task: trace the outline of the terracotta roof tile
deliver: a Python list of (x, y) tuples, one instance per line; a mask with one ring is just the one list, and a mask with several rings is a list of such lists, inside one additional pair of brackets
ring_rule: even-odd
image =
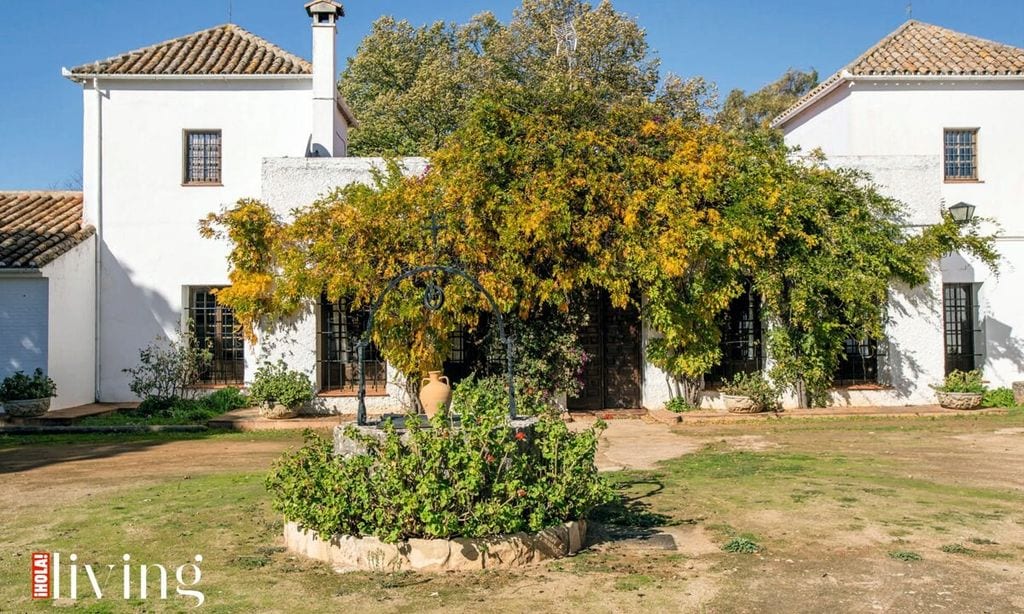
[(910, 20), (851, 63), (844, 69), (855, 75), (1024, 75), (1024, 49), (983, 39), (922, 22)]
[(104, 60), (75, 67), (70, 71), (71, 76), (100, 75), (303, 75), (312, 74), (312, 66), (307, 60), (290, 53), (234, 24), (225, 24), (219, 26), (129, 52)]
[(793, 116), (800, 109), (836, 84), (847, 74), (855, 76), (991, 76), (1024, 75), (1024, 49), (983, 39), (919, 21), (909, 20), (849, 64), (842, 68), (809, 92), (772, 121), (772, 126), (779, 126)]
[(83, 197), (81, 192), (56, 192), (26, 191), (22, 192), (0, 192), (0, 268), (41, 268), (74, 247), (93, 234), (93, 227), (82, 224)]

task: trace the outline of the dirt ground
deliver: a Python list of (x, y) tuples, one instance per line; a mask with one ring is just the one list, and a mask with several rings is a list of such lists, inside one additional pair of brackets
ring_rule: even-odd
[[(598, 462), (633, 505), (627, 522), (599, 529), (590, 548), (581, 555), (514, 573), (431, 576), (413, 574), (337, 576), (323, 566), (300, 560), (277, 548), (273, 518), (259, 484), (246, 484), (247, 510), (262, 528), (234, 527), (223, 550), (267, 553), (258, 577), (272, 579), (265, 595), (240, 593), (262, 611), (304, 611), (303, 595), (317, 595), (330, 610), (441, 611), (470, 608), (506, 612), (568, 611), (603, 612), (662, 611), (695, 612), (1024, 612), (1024, 413), (1005, 416), (927, 419), (788, 420), (738, 424), (670, 427), (634, 420), (610, 421), (599, 451)], [(0, 446), (0, 506), (23, 534), (6, 541), (6, 547), (24, 549), (46, 530), (24, 529), (24, 518), (41, 509), (87, 516), (123, 495), (130, 498), (189, 482), (231, 493), (233, 476), (262, 474), (283, 450), (301, 445), (300, 433), (232, 435), (199, 439)], [(750, 537), (759, 547), (755, 554), (724, 553), (721, 546), (734, 537)], [(253, 570), (212, 569), (209, 577), (247, 578)], [(196, 539), (212, 523), (194, 510)], [(209, 510), (211, 519), (230, 513), (231, 500)], [(136, 510), (133, 531), (148, 525)], [(162, 507), (151, 513), (173, 516), (173, 509)]]
[(0, 478), (4, 481), (0, 492), (0, 508), (16, 513), (22, 510), (59, 505), (109, 493), (121, 489), (205, 474), (264, 470), (287, 449), (302, 445), (302, 433), (282, 433), (275, 437), (247, 437), (241, 434), (203, 439), (171, 440), (162, 439), (100, 443), (62, 443), (47, 445), (0, 447)]

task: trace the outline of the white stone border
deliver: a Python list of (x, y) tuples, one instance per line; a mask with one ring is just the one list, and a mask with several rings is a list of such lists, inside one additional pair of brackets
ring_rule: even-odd
[(520, 533), (489, 538), (416, 539), (391, 544), (385, 543), (374, 537), (335, 536), (328, 541), (323, 540), (313, 531), (301, 529), (296, 522), (286, 521), (284, 527), (284, 539), (287, 550), (331, 564), (336, 572), (365, 571), (392, 571), (411, 570), (427, 572), (460, 571), (516, 568), (577, 553), (585, 543), (587, 527), (585, 519), (551, 527), (535, 534)]

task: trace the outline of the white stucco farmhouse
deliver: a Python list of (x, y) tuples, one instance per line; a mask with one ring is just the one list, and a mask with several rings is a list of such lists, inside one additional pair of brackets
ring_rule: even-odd
[[(319, 0), (305, 5), (312, 22), (312, 63), (229, 23), (62, 72), (83, 92), (83, 192), (0, 194), (0, 375), (38, 367), (48, 370), (61, 391), (54, 407), (135, 400), (123, 370), (135, 364), (139, 349), (193, 321), (199, 338), (214, 348), (214, 366), (202, 377), (209, 386), (245, 384), (261, 363), (281, 358), (310, 375), (318, 389), (317, 408), (348, 413), (355, 410), (356, 372), (355, 342), (365, 317), (342, 302), (313, 301), (291, 319), (263, 331), (256, 345), (246, 343), (213, 290), (228, 285), (227, 244), (200, 238), (197, 220), (244, 197), (258, 197), (284, 216), (340, 185), (368, 181), (381, 159), (346, 157), (348, 129), (356, 120), (337, 93), (336, 35), (343, 9), (337, 1)], [(774, 121), (792, 145), (825, 151), (831, 163), (866, 169), (884, 189), (911, 206), (911, 226), (934, 223), (942, 208), (963, 201), (1002, 225), (1003, 273), (997, 278), (968, 258), (949, 254), (924, 289), (893, 288), (886, 339), (850, 341), (832, 397), (837, 405), (898, 405), (934, 402), (930, 387), (952, 368), (983, 367), (990, 382), (1004, 386), (1019, 378), (1024, 358), (1024, 313), (1018, 307), (1024, 295), (1024, 216), (1019, 202), (1024, 186), (1019, 149), (1024, 129), (1017, 116), (1024, 100), (1024, 51), (911, 21), (826, 81)], [(606, 301), (594, 300), (583, 339), (589, 355), (583, 394), (566, 402), (573, 409), (659, 407), (672, 396), (670, 378), (642, 359), (650, 332), (636, 311), (614, 310)], [(748, 294), (730, 306), (723, 342), (724, 362), (707, 378), (711, 384), (737, 372), (765, 368), (758, 299)], [(399, 377), (375, 354), (368, 369), (369, 409), (392, 408), (400, 401)], [(458, 340), (446, 368), (457, 374), (473, 349)], [(408, 173), (422, 173), (427, 160), (412, 157), (401, 162)]]
[(876, 388), (845, 393), (853, 402), (884, 404), (931, 401), (928, 384), (938, 382), (951, 370), (981, 368), (992, 386), (1006, 386), (1024, 377), (1024, 190), (1021, 143), (1024, 138), (1024, 50), (911, 20), (826, 80), (772, 122), (785, 133), (787, 142), (808, 151), (821, 148), (833, 165), (864, 169), (891, 195), (910, 205), (910, 225), (934, 224), (942, 209), (965, 203), (973, 207), (976, 215), (993, 220), (1001, 231), (997, 245), (1003, 260), (998, 277), (970, 257), (952, 253), (943, 258), (927, 287), (912, 292), (894, 287), (886, 338), (850, 348), (876, 364)]

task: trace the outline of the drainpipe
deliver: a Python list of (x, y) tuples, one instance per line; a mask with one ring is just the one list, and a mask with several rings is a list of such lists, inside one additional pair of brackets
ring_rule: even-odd
[(94, 270), (94, 380), (94, 391), (95, 399), (98, 403), (101, 398), (101, 317), (102, 307), (101, 296), (102, 274), (103, 218), (103, 147), (102, 96), (98, 78), (93, 78), (92, 82), (96, 98), (96, 188), (95, 193), (97, 201), (96, 206), (96, 240), (94, 252), (95, 261)]

